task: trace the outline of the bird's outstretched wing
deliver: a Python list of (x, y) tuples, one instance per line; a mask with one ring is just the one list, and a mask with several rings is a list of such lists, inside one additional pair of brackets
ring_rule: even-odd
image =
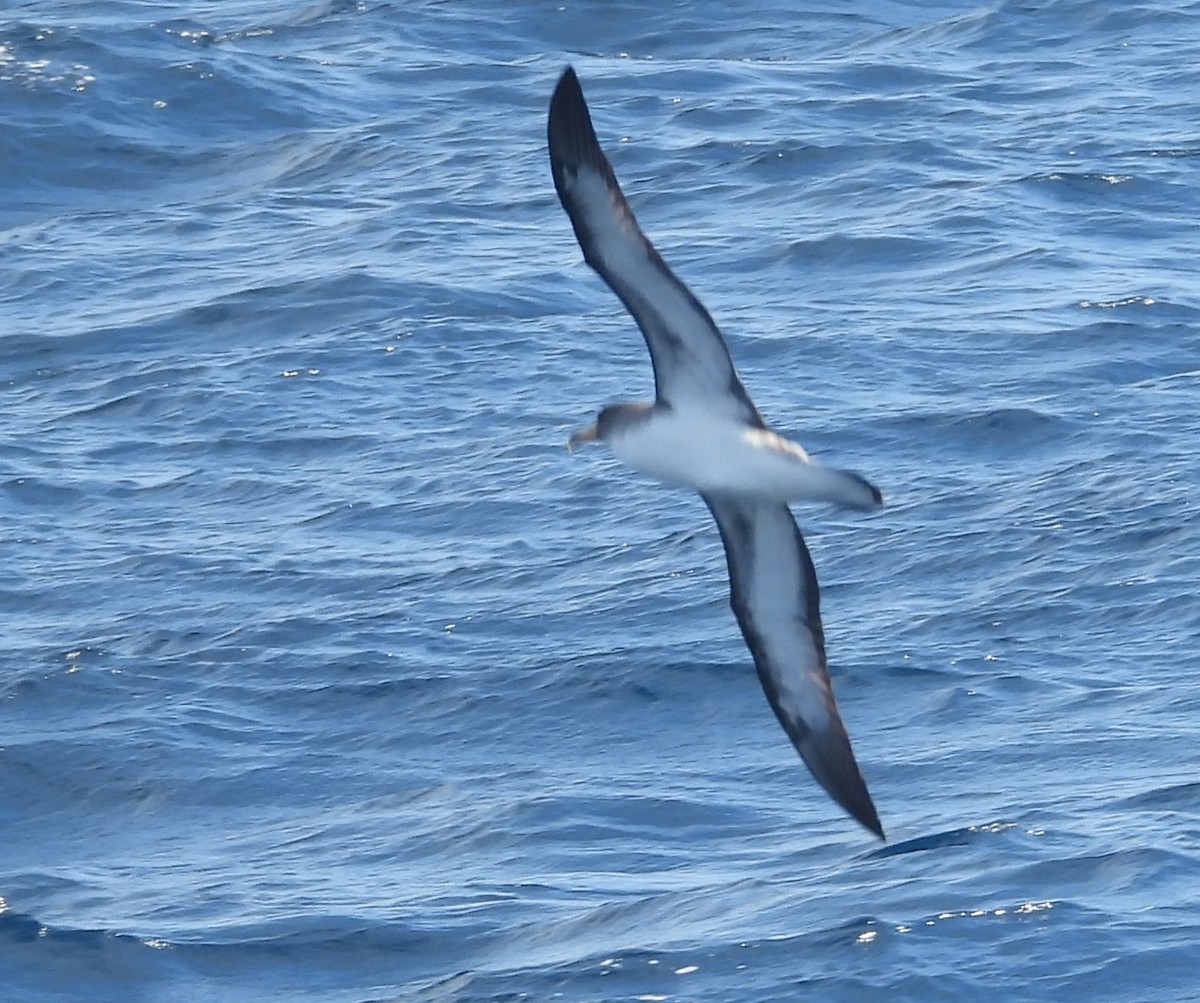
[(705, 307), (673, 273), (641, 231), (597, 139), (575, 70), (565, 69), (551, 99), (548, 123), (548, 142), (553, 178), (560, 201), (570, 218), (585, 258), (620, 298), (643, 333), (652, 357), (658, 400), (669, 405), (694, 402), (760, 427), (763, 423), (736, 373), (725, 341)]
[(819, 589), (813, 565), (800, 532), (787, 504), (726, 495), (704, 495), (724, 541), (731, 586), (731, 604), (773, 711), (817, 781), (852, 817), (881, 838), (885, 836), (855, 757), (837, 707), (826, 662), (819, 606)]

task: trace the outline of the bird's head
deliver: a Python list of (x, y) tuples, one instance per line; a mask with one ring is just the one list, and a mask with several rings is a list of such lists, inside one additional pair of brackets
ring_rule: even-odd
[(568, 441), (568, 449), (572, 452), (577, 446), (594, 441), (608, 441), (619, 435), (632, 426), (643, 422), (649, 418), (652, 405), (647, 403), (621, 403), (605, 406), (593, 424), (571, 435)]

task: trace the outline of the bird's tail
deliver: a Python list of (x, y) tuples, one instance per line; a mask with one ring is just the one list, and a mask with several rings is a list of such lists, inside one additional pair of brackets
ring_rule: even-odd
[(820, 499), (841, 507), (846, 507), (864, 511), (878, 508), (884, 504), (884, 497), (880, 489), (858, 474), (850, 471), (814, 465), (813, 471), (820, 483)]

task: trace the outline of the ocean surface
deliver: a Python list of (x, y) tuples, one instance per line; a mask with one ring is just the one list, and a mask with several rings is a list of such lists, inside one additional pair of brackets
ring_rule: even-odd
[[(8, 2), (0, 8), (0, 989), (5, 1003), (206, 1001), (1026, 1001), (1200, 1000), (1200, 236), (1200, 3), (992, 2), (325, 2)], [(646, 232), (713, 313), (764, 416), (827, 462), (863, 472), (890, 501), (871, 515), (796, 505), (822, 584), (829, 657), (843, 714), (890, 839), (881, 844), (844, 815), (811, 779), (771, 714), (730, 611), (721, 541), (698, 497), (650, 483), (596, 447), (568, 454), (564, 441), (606, 402), (649, 395), (652, 373), (638, 330), (581, 256), (548, 174), (544, 122), (551, 88), (568, 62), (578, 70), (600, 135)]]

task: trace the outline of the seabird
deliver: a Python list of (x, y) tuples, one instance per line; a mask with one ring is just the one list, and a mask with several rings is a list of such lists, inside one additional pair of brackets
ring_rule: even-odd
[(606, 441), (619, 459), (660, 481), (697, 490), (714, 516), (724, 543), (731, 589), (730, 602), (772, 709), (817, 782), (854, 818), (881, 839), (885, 836), (837, 707), (826, 662), (817, 579), (807, 548), (787, 503), (794, 500), (816, 500), (866, 511), (884, 503), (881, 491), (857, 474), (817, 464), (800, 445), (770, 431), (739, 379), (723, 336), (700, 301), (672, 272), (640, 228), (599, 145), (577, 76), (568, 66), (557, 84), (549, 107), (548, 144), (554, 184), (588, 264), (599, 273), (636, 321), (649, 348), (657, 392), (654, 402), (612, 404), (602, 409), (593, 425), (571, 436), (569, 448), (594, 440)]

